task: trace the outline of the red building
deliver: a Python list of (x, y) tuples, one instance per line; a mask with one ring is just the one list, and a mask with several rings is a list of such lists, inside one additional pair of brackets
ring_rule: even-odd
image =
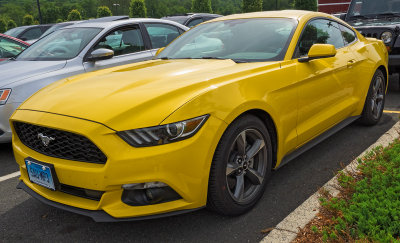
[(338, 13), (342, 13), (347, 12), (347, 10), (351, 1), (352, 0), (318, 0), (318, 11), (327, 13), (331, 14)]

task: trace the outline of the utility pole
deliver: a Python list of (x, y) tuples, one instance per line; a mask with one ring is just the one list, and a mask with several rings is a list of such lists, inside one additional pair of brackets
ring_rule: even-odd
[(42, 17), (41, 13), (39, 0), (37, 0), (37, 4), (38, 8), (39, 18), (40, 24), (42, 24)]

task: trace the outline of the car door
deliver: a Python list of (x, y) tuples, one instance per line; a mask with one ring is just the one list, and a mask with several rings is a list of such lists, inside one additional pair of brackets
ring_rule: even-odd
[[(148, 43), (146, 43), (143, 37), (143, 33), (139, 25), (129, 25), (112, 30), (102, 37), (100, 39), (88, 52), (85, 57), (83, 65), (86, 72), (121, 65), (148, 60), (152, 58), (153, 56)], [(109, 49), (114, 51), (114, 55), (111, 59), (101, 60), (95, 62), (87, 61), (86, 57), (93, 51), (93, 50), (104, 48)]]
[(326, 19), (313, 19), (306, 24), (298, 43), (294, 57), (297, 58), (306, 55), (313, 44), (331, 44), (336, 47), (337, 53), (334, 57), (325, 58), (312, 60), (305, 63), (297, 63), (297, 81), (299, 89), (299, 110), (297, 124), (298, 140), (299, 146), (301, 146), (349, 116), (356, 109), (357, 101), (351, 98), (354, 87), (352, 65), (355, 61), (355, 57), (351, 50), (345, 44), (338, 23), (332, 20)]
[(152, 52), (154, 56), (156, 52), (159, 48), (166, 46), (179, 36), (180, 34), (184, 32), (185, 31), (173, 25), (164, 23), (144, 23), (144, 25), (148, 34), (151, 44)]

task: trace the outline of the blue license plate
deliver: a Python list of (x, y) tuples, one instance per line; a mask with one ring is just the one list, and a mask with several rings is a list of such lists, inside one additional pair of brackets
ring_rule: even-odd
[(34, 183), (42, 186), (52, 190), (55, 190), (55, 185), (52, 174), (51, 169), (49, 166), (36, 162), (38, 161), (33, 161), (30, 159), (25, 159), (25, 162), (30, 181)]

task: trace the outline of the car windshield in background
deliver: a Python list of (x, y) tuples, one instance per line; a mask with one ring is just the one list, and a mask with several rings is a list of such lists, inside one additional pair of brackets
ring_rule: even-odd
[(16, 60), (37, 61), (68, 60), (73, 58), (77, 56), (82, 50), (102, 29), (100, 28), (70, 28), (66, 29), (63, 29), (50, 34), (40, 40), (20, 54)]
[(4, 33), (6, 35), (13, 36), (11, 37), (16, 37), (26, 29), (26, 27), (16, 27), (18, 28), (14, 28), (9, 30)]
[(161, 18), (163, 19), (173, 21), (181, 24), (185, 24), (183, 23), (189, 18), (186, 16), (172, 16), (168, 17)]
[(357, 0), (353, 2), (349, 8), (348, 17), (353, 19), (360, 18), (373, 18), (382, 16), (383, 17), (400, 17), (400, 2), (397, 0)]
[(41, 37), (42, 37), (46, 36), (55, 31), (59, 29), (67, 26), (72, 25), (72, 23), (70, 24), (58, 24), (54, 25), (48, 29), (48, 30), (43, 33)]
[(173, 42), (160, 54), (159, 58), (166, 59), (231, 59), (237, 62), (246, 62), (275, 61), (282, 60), (286, 52), (287, 47), (297, 24), (295, 20), (284, 18), (261, 18), (259, 19), (239, 19), (213, 22), (200, 25), (192, 29)]

